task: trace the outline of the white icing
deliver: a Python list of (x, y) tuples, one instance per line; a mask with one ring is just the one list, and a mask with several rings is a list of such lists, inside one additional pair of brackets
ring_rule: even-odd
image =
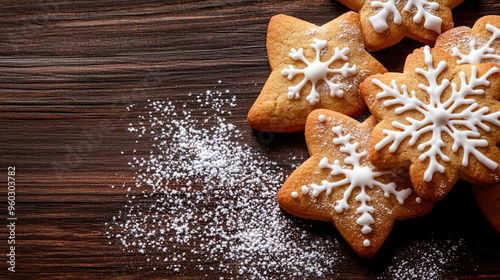
[(305, 195), (309, 193), (309, 188), (306, 186), (302, 186), (302, 188), (301, 189), (303, 194)]
[(422, 201), (420, 197), (417, 197), (415, 200), (416, 202), (420, 204)]
[(332, 73), (337, 73), (345, 77), (356, 73), (356, 65), (349, 67), (349, 63), (345, 63), (343, 67), (339, 69), (333, 69), (329, 68), (330, 64), (339, 59), (346, 61), (348, 60), (347, 55), (351, 50), (347, 47), (346, 47), (341, 50), (337, 47), (333, 56), (328, 61), (324, 62), (320, 61), (321, 54), (322, 56), (321, 50), (327, 46), (327, 40), (312, 39), (315, 41), (310, 46), (315, 49), (316, 55), (314, 62), (309, 62), (304, 55), (304, 51), (301, 47), (298, 51), (293, 48), (291, 50), (290, 57), (294, 60), (299, 60), (305, 63), (307, 67), (303, 69), (295, 69), (291, 64), (288, 69), (283, 69), (281, 72), (282, 75), (287, 76), (290, 81), (298, 74), (304, 74), (304, 79), (299, 84), (288, 88), (288, 98), (291, 99), (295, 98), (296, 99), (300, 98), (300, 92), (305, 84), (310, 81), (312, 85), (311, 91), (305, 99), (312, 105), (316, 104), (319, 100), (319, 95), (316, 88), (317, 83), (322, 80), (326, 83), (330, 90), (330, 96), (335, 97), (333, 96), (343, 97), (343, 90), (340, 89), (340, 84), (336, 84), (328, 80), (327, 74)]
[(294, 192), (291, 193), (291, 195), (293, 198), (297, 198), (298, 197), (298, 193), (294, 191)]
[[(416, 9), (416, 13), (412, 21), (418, 24), (421, 23), (422, 19), (425, 19), (424, 28), (434, 31), (440, 34), (441, 30), (442, 19), (430, 13), (439, 9), (439, 3), (431, 2), (427, 2), (427, 0), (409, 0), (403, 10), (410, 12), (414, 6)], [(396, 6), (397, 0), (389, 0), (386, 2), (374, 1), (370, 3), (374, 10), (379, 9), (381, 10), (375, 15), (370, 17), (369, 20), (376, 32), (381, 33), (388, 29), (388, 18), (392, 13), (393, 17), (393, 22), (399, 26), (402, 22), (402, 17)]]
[(371, 242), (367, 239), (366, 238), (363, 242), (363, 246), (365, 247), (369, 247), (371, 244)]
[[(424, 174), (424, 181), (430, 182), (435, 172), (443, 173), (446, 169), (438, 161), (438, 157), (445, 162), (451, 161), (449, 157), (443, 153), (442, 149), (446, 144), (441, 137), (443, 133), (448, 134), (453, 140), (452, 152), (457, 152), (459, 148), (463, 149), (462, 165), (467, 167), (469, 155), (474, 155), (482, 164), (491, 169), (497, 168), (498, 164), (487, 157), (476, 148), (488, 146), (488, 141), (480, 138), (479, 127), (487, 132), (491, 129), (484, 121), (500, 127), (500, 111), (488, 114), (490, 109), (486, 107), (478, 108), (479, 104), (474, 99), (465, 97), (472, 95), (484, 95), (484, 90), (475, 88), (481, 86), (489, 86), (490, 82), (486, 79), (492, 74), (498, 72), (498, 68), (494, 67), (481, 77), (477, 78), (477, 66), (471, 66), (471, 76), (468, 84), (465, 72), (459, 72), (461, 82), (459, 91), (457, 85), (444, 78), (440, 85), (437, 79), (447, 66), (445, 61), (439, 62), (437, 68), (433, 68), (433, 58), (430, 49), (427, 45), (424, 50), (425, 60), (428, 70), (417, 68), (415, 72), (425, 77), (429, 85), (420, 84), (417, 86), (428, 94), (425, 103), (418, 99), (414, 90), (408, 93), (409, 90), (405, 84), (401, 85), (402, 94), (395, 80), (391, 82), (392, 88), (375, 79), (371, 81), (383, 90), (375, 97), (379, 99), (391, 98), (382, 102), (385, 107), (400, 105), (393, 110), (397, 115), (410, 111), (419, 113), (424, 117), (416, 119), (410, 116), (405, 118), (409, 125), (404, 124), (393, 120), (392, 125), (396, 130), (383, 130), (386, 137), (376, 144), (375, 149), (379, 150), (392, 142), (388, 150), (393, 153), (405, 139), (409, 138), (408, 145), (413, 146), (421, 136), (427, 133), (432, 133), (432, 137), (427, 141), (420, 144), (417, 148), (422, 153), (419, 157), (420, 162), (429, 159), (429, 165)], [(451, 86), (452, 94), (445, 102), (441, 102), (442, 94)], [(461, 130), (456, 127), (467, 128), (467, 130)]]
[(413, 16), (413, 21), (418, 24), (425, 18), (424, 28), (434, 31), (439, 34), (441, 33), (441, 29), (442, 19), (430, 13), (429, 10), (433, 11), (437, 11), (439, 8), (439, 3), (431, 2), (427, 2), (427, 0), (409, 0), (404, 8), (404, 10), (409, 12), (412, 8), (412, 7), (416, 7), (417, 11), (414, 17)]
[(396, 0), (390, 0), (384, 3), (377, 1), (371, 2), (371, 6), (375, 9), (382, 8), (376, 15), (370, 17), (369, 20), (372, 25), (374, 29), (377, 33), (381, 33), (387, 29), (388, 29), (388, 25), (387, 20), (390, 14), (393, 14), (394, 19), (393, 20), (394, 23), (399, 25), (402, 23), (402, 19), (401, 15), (397, 9), (395, 3)]
[[(311, 184), (312, 191), (312, 196), (317, 197), (325, 190), (327, 196), (331, 194), (333, 188), (343, 186), (348, 184), (349, 186), (344, 192), (343, 198), (335, 202), (334, 210), (338, 213), (349, 209), (348, 200), (355, 188), (360, 187), (360, 192), (354, 199), (362, 204), (357, 208), (356, 213), (361, 215), (357, 220), (357, 224), (362, 226), (361, 232), (366, 235), (372, 231), (371, 225), (375, 222), (372, 215), (375, 209), (367, 204), (371, 201), (371, 197), (366, 193), (366, 188), (374, 189), (376, 187), (380, 188), (384, 193), (385, 197), (389, 198), (392, 193), (401, 205), (413, 190), (409, 188), (399, 191), (396, 190), (396, 184), (392, 182), (387, 184), (377, 181), (376, 177), (393, 173), (386, 172), (378, 172), (374, 171), (372, 166), (362, 166), (360, 162), (361, 158), (366, 157), (367, 151), (357, 152), (359, 145), (357, 142), (351, 143), (352, 138), (350, 134), (342, 135), (342, 127), (335, 127), (331, 130), (339, 137), (333, 140), (334, 144), (341, 145), (340, 151), (348, 155), (344, 160), (345, 164), (350, 165), (351, 168), (341, 166), (339, 160), (335, 160), (332, 166), (326, 157), (320, 161), (319, 167), (331, 169), (331, 175), (336, 175), (343, 174), (345, 178), (335, 182), (322, 181), (321, 185)], [(305, 187), (302, 187), (303, 192)]]
[(467, 64), (465, 63), (474, 64), (481, 63), (485, 59), (493, 59), (500, 60), (500, 56), (495, 53), (497, 53), (495, 49), (491, 48), (491, 44), (497, 39), (500, 38), (500, 30), (497, 28), (489, 24), (486, 24), (486, 29), (490, 31), (492, 35), (489, 41), (485, 45), (480, 48), (476, 48), (476, 40), (471, 40), (469, 44), (470, 46), (470, 53), (467, 55), (462, 54), (456, 46), (452, 50), (452, 55), (461, 59), (456, 62), (459, 64)]
[(320, 114), (318, 118), (319, 122), (324, 122), (326, 118), (325, 116), (321, 114), (321, 116)]

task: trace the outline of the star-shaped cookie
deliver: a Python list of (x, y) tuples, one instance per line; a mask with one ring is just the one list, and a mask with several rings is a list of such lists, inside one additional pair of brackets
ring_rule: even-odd
[(269, 24), (267, 38), (267, 47), (269, 60), (272, 72), (261, 92), (248, 114), (248, 123), (257, 130), (277, 132), (295, 132), (304, 130), (307, 115), (315, 109), (322, 108), (330, 109), (352, 116), (357, 116), (366, 110), (366, 106), (358, 94), (359, 85), (367, 76), (378, 73), (384, 73), (388, 71), (365, 50), (358, 13), (349, 12), (320, 27), (293, 17), (282, 15), (273, 16)]
[(465, 0), (337, 0), (352, 9), (359, 12), (361, 16), (361, 23), (366, 45), (369, 50), (374, 51), (384, 49), (397, 43), (406, 37), (428, 44), (433, 44), (438, 36), (445, 31), (453, 28), (453, 20), (451, 10)]
[(458, 65), (450, 54), (440, 49), (431, 49), (427, 47), (416, 50), (406, 58), (404, 73), (390, 73), (368, 77), (360, 86), (360, 92), (373, 115), (380, 121), (373, 131), (370, 150), (370, 159), (374, 165), (385, 168), (400, 166), (410, 166), (410, 178), (417, 193), (422, 197), (432, 201), (440, 200), (447, 194), (459, 178), (481, 185), (494, 185), (500, 181), (500, 151), (496, 144), (500, 142), (500, 97), (500, 78), (498, 65), (490, 64)]
[(305, 132), (306, 141), (311, 157), (293, 172), (278, 192), (278, 201), (281, 207), (289, 213), (304, 218), (332, 222), (357, 254), (362, 257), (372, 257), (379, 249), (392, 229), (394, 221), (423, 215), (431, 211), (433, 203), (420, 199), (412, 189), (407, 175), (401, 174), (401, 170), (382, 170), (373, 166), (368, 159), (368, 154), (371, 132), (376, 123), (372, 116), (362, 123), (342, 114), (328, 110), (320, 109), (312, 112), (308, 117)]
[(459, 64), (490, 63), (500, 63), (500, 35), (500, 16), (491, 15), (489, 16), (485, 16), (477, 20), (472, 29), (464, 26), (452, 29), (440, 35), (436, 41), (435, 47), (443, 49), (454, 56)]

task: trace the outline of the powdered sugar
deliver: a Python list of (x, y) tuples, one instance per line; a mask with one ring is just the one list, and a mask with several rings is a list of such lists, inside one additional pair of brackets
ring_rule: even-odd
[[(291, 153), (287, 160), (291, 166), (285, 170), (276, 163), (269, 160), (261, 151), (240, 143), (243, 133), (226, 119), (236, 105), (235, 97), (228, 98), (219, 91), (207, 92), (192, 96), (197, 102), (197, 108), (186, 108), (181, 102), (167, 101), (149, 101), (144, 108), (149, 112), (130, 125), (129, 130), (136, 137), (137, 146), (144, 147), (148, 142), (151, 150), (144, 155), (134, 151), (130, 166), (135, 172), (135, 186), (128, 189), (128, 203), (109, 225), (108, 237), (113, 237), (120, 243), (124, 251), (142, 253), (153, 269), (159, 268), (181, 273), (197, 268), (202, 271), (210, 270), (217, 274), (243, 278), (275, 275), (286, 276), (318, 276), (335, 274), (335, 266), (341, 264), (342, 257), (338, 253), (338, 241), (330, 236), (316, 235), (307, 227), (313, 222), (296, 220), (286, 215), (279, 207), (276, 200), (277, 191), (291, 170), (306, 159)], [(316, 240), (312, 244), (306, 240)]]
[[(134, 172), (134, 184), (121, 186), (127, 189), (127, 203), (109, 224), (108, 236), (111, 243), (118, 243), (127, 254), (135, 255), (131, 265), (147, 263), (147, 266), (133, 268), (154, 271), (167, 278), (171, 274), (191, 276), (194, 269), (212, 278), (271, 279), (283, 279), (334, 276), (340, 271), (345, 271), (346, 263), (352, 256), (343, 257), (349, 250), (331, 224), (304, 220), (287, 215), (279, 208), (275, 195), (288, 175), (308, 157), (292, 152), (279, 160), (286, 163), (281, 165), (269, 160), (264, 150), (242, 144), (248, 135), (241, 131), (242, 127), (234, 121), (232, 110), (239, 109), (236, 98), (231, 96), (229, 92), (209, 91), (189, 96), (197, 102), (187, 105), (179, 101), (150, 101), (145, 105), (131, 105), (128, 109), (131, 113), (147, 111), (129, 124), (129, 130), (136, 140), (136, 146), (124, 147), (124, 154), (131, 154), (130, 167)], [(420, 252), (408, 255), (408, 248), (394, 251), (394, 259), (381, 274), (391, 279), (407, 279), (417, 275), (429, 278), (433, 275), (441, 276), (448, 263), (454, 260), (460, 251), (460, 242), (453, 238), (450, 243), (414, 242), (411, 248)], [(331, 231), (332, 235), (324, 233)]]
[[(470, 31), (470, 27), (465, 29), (458, 29), (454, 30), (455, 34), (453, 38), (453, 40), (445, 41), (444, 42), (444, 46), (449, 52), (451, 55), (451, 51), (452, 47), (461, 46), (469, 46), (470, 41), (471, 41), (476, 38), (471, 35)], [(485, 42), (482, 38), (479, 43), (483, 43)], [(442, 46), (439, 47), (442, 48)]]
[(303, 35), (308, 36), (312, 36), (318, 34), (320, 31), (320, 29), (316, 28), (311, 28)]
[[(462, 237), (458, 239), (449, 239), (445, 241), (438, 241), (433, 239), (429, 241), (421, 241), (415, 242), (414, 246), (413, 254), (409, 254), (401, 252), (397, 253), (393, 258), (394, 264), (389, 265), (384, 274), (390, 275), (389, 279), (440, 279), (444, 277), (443, 272), (450, 264), (452, 262), (458, 259), (462, 253), (464, 245)], [(379, 279), (387, 279), (384, 277), (379, 277)]]

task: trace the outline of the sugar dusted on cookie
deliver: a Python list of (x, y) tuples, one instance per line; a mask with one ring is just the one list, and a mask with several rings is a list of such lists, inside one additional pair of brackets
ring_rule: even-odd
[(446, 51), (456, 58), (458, 64), (494, 63), (500, 63), (500, 16), (494, 15), (485, 16), (476, 21), (472, 29), (464, 26), (452, 29), (444, 33), (438, 37), (435, 47), (440, 48)]
[(369, 75), (388, 72), (385, 68), (366, 51), (358, 13), (349, 12), (321, 26), (317, 26), (290, 16), (282, 15), (273, 16), (269, 24), (267, 38), (267, 47), (269, 60), (272, 72), (255, 103), (248, 114), (247, 120), (252, 127), (259, 130), (278, 132), (294, 132), (304, 130), (307, 115), (314, 110), (320, 108), (330, 109), (351, 116), (358, 116), (366, 110), (366, 105), (359, 96), (359, 84)]
[(384, 49), (397, 43), (405, 37), (411, 38), (427, 44), (433, 44), (436, 39), (442, 32), (453, 28), (453, 22), (451, 10), (465, 0), (446, 0), (442, 1), (432, 0), (337, 0), (356, 11), (359, 11), (361, 16), (361, 23), (366, 42), (367, 48), (373, 51)]

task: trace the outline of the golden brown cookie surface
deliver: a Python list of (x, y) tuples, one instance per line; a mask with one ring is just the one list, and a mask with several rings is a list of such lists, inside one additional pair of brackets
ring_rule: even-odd
[(457, 64), (491, 63), (500, 63), (500, 35), (500, 16), (491, 15), (489, 16), (485, 16), (477, 20), (472, 29), (464, 26), (452, 29), (440, 35), (436, 41), (435, 47), (443, 49), (454, 56), (457, 60)]
[(374, 129), (370, 150), (370, 159), (375, 166), (382, 167), (410, 166), (410, 175), (414, 188), (421, 197), (435, 202), (445, 196), (459, 178), (474, 183), (486, 185), (494, 185), (500, 181), (500, 150), (496, 145), (500, 140), (500, 101), (500, 79), (497, 64), (457, 65), (454, 58), (443, 50), (426, 47), (416, 50), (406, 58), (404, 73), (390, 73), (368, 77), (360, 87), (360, 91), (372, 113), (380, 122)]
[(363, 31), (368, 49), (374, 51), (384, 49), (397, 43), (406, 37), (428, 44), (433, 44), (438, 36), (445, 31), (453, 28), (453, 20), (451, 10), (464, 0), (337, 0), (352, 9), (360, 12)]
[(408, 177), (400, 174), (400, 170), (381, 170), (374, 167), (368, 159), (368, 154), (371, 131), (377, 122), (371, 117), (362, 123), (344, 115), (328, 110), (319, 109), (313, 112), (308, 116), (305, 133), (306, 140), (311, 157), (292, 173), (278, 193), (278, 201), (281, 207), (291, 214), (305, 218), (326, 221), (332, 221), (342, 235), (358, 255), (371, 258), (378, 250), (390, 232), (394, 221), (422, 215), (431, 211), (433, 203), (419, 199), (411, 189)]
[(360, 83), (369, 75), (388, 71), (365, 50), (363, 38), (359, 21), (359, 13), (349, 12), (320, 27), (310, 23), (289, 16), (281, 15), (274, 16), (269, 23), (267, 39), (267, 47), (269, 60), (272, 72), (255, 103), (248, 114), (247, 120), (252, 127), (258, 130), (278, 132), (294, 132), (304, 130), (307, 115), (315, 109), (322, 108), (334, 110), (352, 116), (357, 116), (365, 111), (366, 106), (360, 97), (358, 92)]

